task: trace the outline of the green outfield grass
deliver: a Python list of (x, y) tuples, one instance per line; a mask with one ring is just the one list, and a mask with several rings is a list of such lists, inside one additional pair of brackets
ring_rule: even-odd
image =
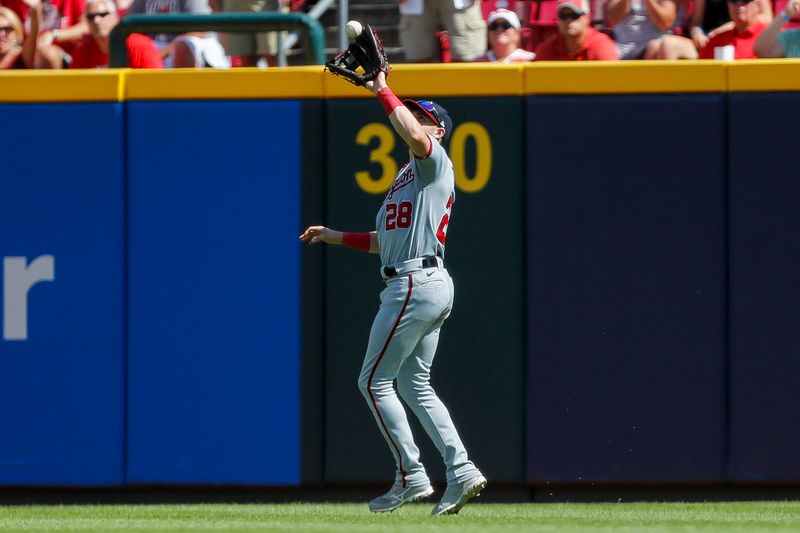
[(427, 532), (480, 533), (530, 531), (564, 532), (569, 531), (645, 531), (660, 532), (693, 531), (749, 532), (760, 531), (800, 531), (800, 502), (739, 502), (735, 503), (637, 503), (589, 504), (470, 504), (457, 516), (429, 517), (432, 505), (409, 505), (391, 514), (372, 515), (364, 504), (273, 504), (121, 505), (16, 506), (0, 507), (0, 531), (145, 531), (150, 532), (199, 531), (278, 531), (344, 533), (379, 532)]

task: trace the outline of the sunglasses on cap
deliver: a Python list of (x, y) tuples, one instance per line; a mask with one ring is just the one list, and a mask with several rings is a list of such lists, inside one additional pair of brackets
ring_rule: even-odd
[(110, 14), (109, 10), (104, 12), (88, 13), (85, 14), (86, 18), (90, 21), (94, 21), (94, 19), (98, 17), (103, 18), (104, 18)]
[(436, 126), (443, 126), (443, 122), (438, 113), (435, 107), (431, 101), (424, 100), (420, 100), (416, 103), (426, 111), (432, 115), (436, 122)]
[(557, 15), (558, 19), (563, 21), (570, 20), (576, 20), (583, 15), (568, 9), (564, 9), (566, 10), (559, 11)]
[(494, 31), (500, 28), (505, 31), (506, 30), (512, 27), (512, 26), (508, 21), (502, 20), (504, 21), (495, 21), (488, 25), (488, 30), (490, 31)]

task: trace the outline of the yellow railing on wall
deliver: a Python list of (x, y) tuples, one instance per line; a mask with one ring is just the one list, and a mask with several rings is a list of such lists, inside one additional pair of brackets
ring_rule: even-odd
[[(680, 62), (650, 61), (573, 63), (569, 62), (547, 62), (518, 65), (474, 64), (421, 65), (401, 64), (394, 66), (390, 79), (394, 91), (400, 95), (437, 97), (446, 96), (508, 96), (563, 94), (629, 94), (800, 91), (800, 60), (753, 60), (730, 62), (708, 61)], [(183, 99), (368, 98), (370, 93), (323, 72), (319, 65), (268, 69), (198, 70), (146, 70), (114, 69), (85, 71), (0, 71), (0, 102), (71, 102)]]

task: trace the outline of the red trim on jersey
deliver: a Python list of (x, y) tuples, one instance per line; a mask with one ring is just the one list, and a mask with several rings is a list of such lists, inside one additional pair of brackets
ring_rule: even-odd
[(413, 289), (413, 279), (410, 273), (408, 277), (409, 286), (407, 295), (404, 304), (382, 349), (370, 373), (368, 381), (368, 389), (371, 401), (376, 414), (377, 414), (382, 427), (389, 441), (396, 452), (398, 457), (398, 464), (402, 478), (403, 487), (407, 486), (406, 473), (403, 469), (402, 458), (399, 448), (392, 438), (384, 421), (372, 392), (372, 381), (375, 373), (384, 355), (407, 308)]
[(365, 252), (369, 252), (371, 245), (371, 237), (369, 233), (343, 232), (342, 245)]

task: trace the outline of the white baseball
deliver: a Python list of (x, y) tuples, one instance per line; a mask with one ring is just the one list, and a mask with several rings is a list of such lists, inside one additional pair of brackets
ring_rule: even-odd
[(349, 38), (354, 39), (362, 33), (363, 28), (361, 23), (355, 20), (350, 20), (352, 21), (347, 22), (345, 29), (346, 34)]

